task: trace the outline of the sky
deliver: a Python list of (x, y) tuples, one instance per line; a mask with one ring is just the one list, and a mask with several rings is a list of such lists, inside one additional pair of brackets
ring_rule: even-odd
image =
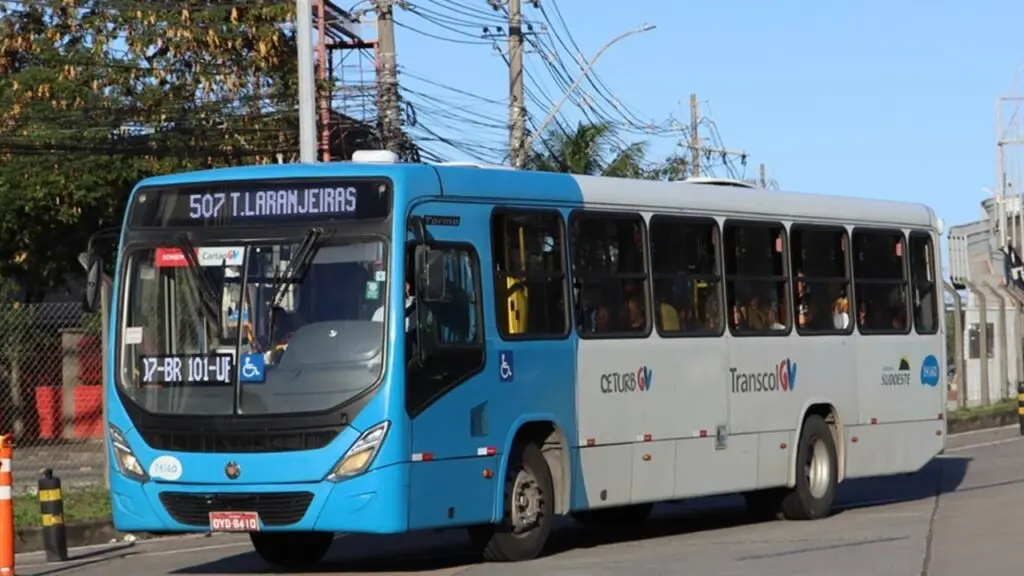
[[(1024, 48), (1019, 31), (1024, 21), (1024, 2), (1009, 0), (854, 1), (740, 0), (697, 2), (686, 0), (646, 0), (628, 3), (605, 0), (541, 0), (541, 10), (524, 0), (524, 18), (535, 27), (526, 61), (530, 117), (538, 123), (563, 93), (547, 62), (564, 64), (563, 73), (573, 78), (581, 71), (561, 44), (572, 39), (588, 59), (615, 36), (649, 22), (657, 28), (616, 42), (595, 64), (597, 79), (631, 112), (619, 113), (588, 84), (583, 83), (584, 102), (599, 106), (626, 131), (623, 140), (649, 140), (651, 156), (671, 154), (682, 134), (671, 120), (689, 122), (688, 94), (697, 93), (703, 117), (713, 121), (723, 145), (749, 153), (746, 172), (737, 163), (735, 175), (754, 178), (762, 161), (782, 189), (923, 202), (931, 205), (948, 226), (978, 219), (984, 187), (995, 188), (996, 99), (1013, 91), (1014, 72), (1024, 64)], [(411, 0), (395, 13), (400, 81), (416, 114), (416, 135), (462, 143), (455, 149), (436, 143), (437, 153), (455, 161), (482, 155), (499, 163), (507, 140), (508, 67), (492, 41), (481, 38), (483, 25), (494, 32), (506, 15), (489, 7), (487, 0)], [(559, 116), (573, 123), (596, 111), (568, 104)], [(638, 117), (663, 129), (644, 135)]]

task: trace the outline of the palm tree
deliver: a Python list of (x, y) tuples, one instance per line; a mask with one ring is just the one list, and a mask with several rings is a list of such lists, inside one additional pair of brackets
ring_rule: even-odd
[(566, 173), (641, 178), (647, 177), (648, 170), (644, 167), (646, 158), (647, 142), (636, 142), (622, 146), (612, 126), (606, 123), (588, 123), (580, 122), (572, 133), (554, 129), (530, 151), (527, 161), (527, 168), (536, 170)]

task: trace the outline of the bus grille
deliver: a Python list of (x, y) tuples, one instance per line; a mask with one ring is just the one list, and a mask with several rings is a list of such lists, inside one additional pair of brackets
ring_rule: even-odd
[(158, 497), (169, 514), (181, 524), (197, 526), (209, 526), (209, 512), (257, 512), (265, 526), (282, 526), (297, 523), (303, 518), (314, 496), (311, 492), (249, 493), (215, 493), (211, 494), (197, 493), (163, 492)]

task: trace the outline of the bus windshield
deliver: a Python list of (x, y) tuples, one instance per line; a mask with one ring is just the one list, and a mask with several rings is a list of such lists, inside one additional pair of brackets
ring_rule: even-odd
[(307, 259), (302, 256), (304, 241), (224, 246), (205, 245), (193, 248), (196, 258), (186, 258), (182, 247), (140, 247), (126, 253), (124, 304), (120, 346), (120, 386), (137, 404), (153, 413), (214, 415), (299, 413), (325, 410), (345, 402), (374, 384), (381, 375), (385, 323), (373, 319), (386, 294), (386, 247), (384, 241), (363, 239), (326, 240), (309, 245)]

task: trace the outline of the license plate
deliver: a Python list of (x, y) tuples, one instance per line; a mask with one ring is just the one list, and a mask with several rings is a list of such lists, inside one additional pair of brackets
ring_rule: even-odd
[(209, 512), (209, 519), (211, 532), (253, 532), (260, 531), (259, 515), (255, 512)]

